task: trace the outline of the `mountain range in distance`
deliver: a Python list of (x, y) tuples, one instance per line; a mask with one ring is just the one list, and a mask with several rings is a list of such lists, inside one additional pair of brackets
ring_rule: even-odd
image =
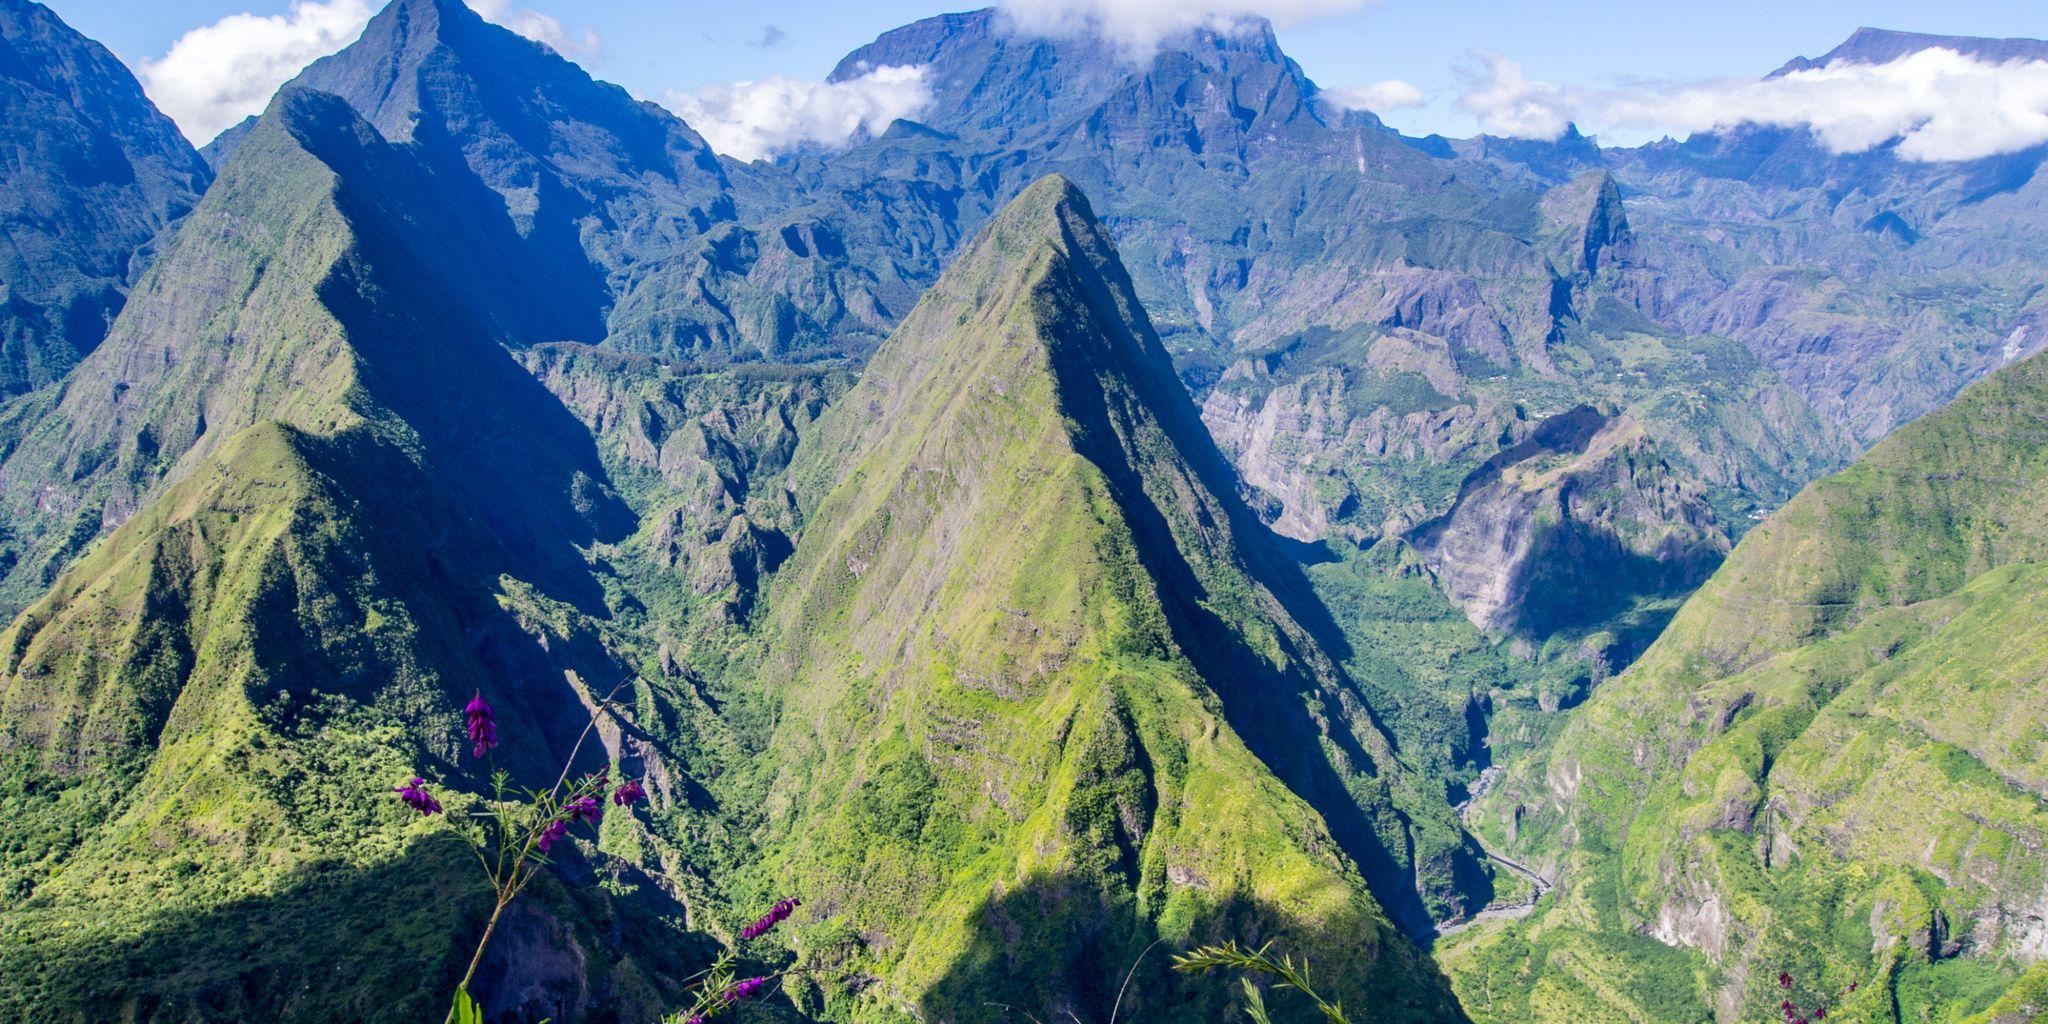
[[(1308, 957), (1330, 995), (1394, 1020), (1696, 1022), (1777, 1014), (1779, 972), (1849, 995), (1831, 1014), (1874, 1019), (2028, 1021), (2045, 1005), (2039, 612), (2048, 238), (2041, 149), (1963, 163), (1832, 152), (1805, 130), (1747, 126), (1642, 147), (1407, 136), (1329, 101), (1259, 21), (1184, 34), (1137, 64), (1101, 41), (1020, 34), (992, 11), (940, 16), (885, 33), (838, 67), (923, 66), (931, 104), (880, 133), (747, 164), (719, 154), (684, 122), (450, 0), (394, 0), (351, 45), (308, 66), (260, 115), (196, 152), (111, 54), (29, 0), (2, 0), (0, 221), (0, 801), (0, 1014), (31, 1021), (414, 1020), (444, 1012), (489, 907), (465, 856), (388, 795), (408, 775), (480, 794), (456, 711), (476, 692), (496, 706), (504, 770), (541, 785), (562, 765), (645, 780), (650, 801), (568, 848), (500, 924), (473, 986), (489, 1020), (655, 1020), (761, 904), (804, 897), (779, 954), (833, 964), (747, 1012), (788, 1021), (1221, 1020), (1243, 1013), (1243, 990), (1148, 952), (1236, 940)], [(1867, 31), (1780, 74), (1946, 48), (1997, 60), (2048, 58), (2048, 43)], [(592, 707), (618, 692), (627, 708), (579, 746)], [(1311, 1019), (1277, 992), (1274, 1020)]]

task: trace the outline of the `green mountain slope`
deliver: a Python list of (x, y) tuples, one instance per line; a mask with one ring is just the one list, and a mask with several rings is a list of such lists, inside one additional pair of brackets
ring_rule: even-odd
[(150, 103), (132, 74), (108, 49), (76, 33), (47, 8), (30, 0), (0, 1), (0, 119), (7, 145), (0, 148), (0, 398), (52, 382), (103, 340), (147, 254), (138, 251), (195, 204), (212, 175), (173, 123)]
[[(1596, 692), (1548, 754), (1511, 767), (1508, 782), (1481, 803), (1482, 831), (1523, 858), (1561, 873), (1559, 897), (1527, 923), (1471, 941), (1452, 961), (1473, 1014), (1495, 1020), (1678, 1019), (1769, 1010), (1779, 969), (1837, 985), (1864, 983), (1851, 1010), (1902, 1019), (1983, 1009), (2019, 967), (2040, 959), (2048, 933), (2041, 893), (2048, 876), (2048, 705), (2040, 685), (2048, 666), (2048, 359), (2037, 357), (1995, 374), (1944, 409), (1900, 430), (1846, 472), (1819, 482), (1750, 534), (1635, 667)], [(1608, 972), (1662, 978), (1655, 997), (1602, 982)]]
[[(189, 224), (154, 267), (112, 336), (65, 384), (62, 409), (14, 453), (73, 467), (83, 500), (139, 508), (76, 559), (0, 638), (0, 802), (17, 825), (0, 849), (5, 931), (22, 939), (0, 948), (0, 1012), (32, 1020), (336, 1019), (410, 1021), (440, 1012), (478, 922), (464, 853), (424, 837), (387, 798), (391, 782), (421, 768), (463, 784), (458, 707), (472, 689), (490, 693), (502, 712), (506, 764), (517, 776), (548, 777), (580, 730), (590, 690), (610, 690), (628, 670), (590, 623), (608, 616), (603, 589), (579, 548), (624, 536), (631, 519), (607, 487), (590, 435), (503, 348), (510, 322), (545, 316), (519, 299), (517, 269), (491, 265), (491, 228), (469, 220), (407, 147), (387, 144), (335, 97), (292, 91), (252, 129)], [(563, 1017), (599, 1009), (648, 1017), (660, 1006), (659, 965), (694, 955), (689, 940), (636, 941), (657, 916), (681, 912), (648, 886), (633, 900), (544, 890), (523, 915), (511, 944), (560, 949), (560, 960), (501, 960), (485, 974), (494, 1012)], [(615, 735), (594, 757), (640, 764)], [(382, 949), (363, 964), (341, 950)]]
[[(1380, 907), (1427, 927), (1412, 874), (1454, 888), (1466, 861), (1439, 795), (1437, 818), (1318, 642), (1265, 535), (1241, 504), (1085, 199), (1056, 176), (1032, 185), (962, 254), (800, 448), (789, 479), (804, 520), (792, 559), (771, 584), (761, 674), (774, 706), (772, 738), (761, 760), (727, 785), (760, 808), (761, 873), (802, 890), (871, 983), (853, 1003), (861, 1019), (1003, 1020), (1004, 1010), (1105, 1019), (1126, 971), (1154, 939), (1279, 938), (1312, 955), (1342, 992), (1375, 998), (1388, 1019), (1441, 1019), (1451, 1011), (1424, 960)], [(1228, 986), (1172, 980), (1155, 954), (1128, 995), (1125, 1012), (1147, 1020), (1208, 1020), (1223, 1012)]]

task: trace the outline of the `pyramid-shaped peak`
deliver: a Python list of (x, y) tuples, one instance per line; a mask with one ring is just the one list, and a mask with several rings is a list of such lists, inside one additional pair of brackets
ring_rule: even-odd
[[(836, 443), (814, 446), (821, 449), (876, 450), (904, 441), (894, 424), (920, 419), (931, 409), (958, 409), (962, 395), (979, 395), (984, 382), (999, 379), (1010, 403), (1027, 394), (1039, 395), (1045, 413), (1074, 401), (1068, 386), (1085, 377), (1114, 381), (1113, 388), (1149, 405), (1175, 436), (1191, 438), (1201, 430), (1196, 414), (1138, 300), (1114, 246), (1081, 190), (1066, 177), (1054, 173), (1038, 179), (1007, 203), (960, 253), (870, 362), (854, 404), (872, 415), (838, 418), (820, 433), (840, 435)], [(841, 465), (796, 469), (800, 497), (813, 498), (844, 470)]]
[(1067, 248), (1078, 242), (1097, 243), (1106, 241), (1087, 197), (1073, 182), (1062, 174), (1052, 173), (1038, 179), (1021, 192), (996, 215), (988, 230), (991, 240), (1006, 248), (1040, 239)]
[[(1015, 196), (956, 258), (931, 293), (974, 306), (983, 315), (1004, 315), (1008, 303), (1023, 294), (1039, 296), (1024, 316), (1031, 321), (1058, 320), (1060, 325), (1037, 324), (1039, 337), (1072, 356), (1077, 345), (1113, 349), (1125, 372), (1136, 377), (1172, 380), (1171, 363), (1137, 297), (1112, 239), (1097, 219), (1088, 198), (1070, 179), (1056, 173), (1041, 177)], [(913, 337), (932, 341), (932, 332), (900, 331), (888, 346), (914, 347)], [(1186, 405), (1185, 393), (1176, 385), (1167, 392)]]
[[(366, 52), (402, 66), (415, 63), (440, 46), (463, 52), (506, 49), (537, 50), (545, 48), (485, 19), (462, 0), (393, 0), (368, 21), (359, 39), (347, 49), (361, 54)], [(334, 60), (330, 56), (317, 64)]]

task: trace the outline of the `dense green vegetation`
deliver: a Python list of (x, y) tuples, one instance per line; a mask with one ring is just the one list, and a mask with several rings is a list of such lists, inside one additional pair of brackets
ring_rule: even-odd
[[(1736, 176), (1710, 140), (1610, 157), (1573, 135), (1551, 148), (1408, 139), (1328, 106), (1266, 31), (1208, 33), (1136, 70), (1099, 42), (1006, 34), (986, 11), (906, 26), (848, 60), (934, 64), (928, 124), (771, 164), (722, 161), (683, 123), (449, 0), (401, 0), (214, 147), (212, 177), (107, 55), (23, 0), (0, 0), (0, 36), (39, 44), (0, 69), (8, 242), (55, 224), (69, 248), (25, 276), (0, 252), (0, 393), (43, 384), (0, 410), (0, 1017), (51, 1021), (415, 1020), (441, 1012), (489, 907), (459, 849), (407, 817), (390, 785), (419, 771), (458, 808), (484, 789), (453, 710), (481, 690), (503, 711), (503, 766), (522, 783), (552, 780), (601, 693), (622, 695), (573, 769), (645, 777), (651, 806), (611, 815), (520, 898), (475, 985), (493, 1020), (649, 1020), (687, 1004), (689, 984), (761, 905), (801, 895), (804, 907), (746, 966), (820, 965), (742, 1014), (855, 1022), (1226, 1020), (1261, 1004), (1278, 1021), (1315, 1020), (1316, 1005), (1173, 969), (1172, 951), (1236, 941), (1313, 961), (1317, 992), (1369, 1019), (1685, 1023), (1769, 1011), (1780, 968), (1822, 992), (1863, 984), (1839, 1016), (2006, 1023), (2041, 1012), (2044, 707), (2044, 364), (2014, 366), (1772, 514), (1795, 490), (2044, 331), (2023, 187), (1884, 164), (1854, 186)], [(1883, 236), (1835, 223), (1872, 202), (1899, 205)], [(1995, 218), (1979, 254), (1947, 226)], [(1623, 193), (1656, 192), (1633, 225)]]
[[(1372, 871), (1418, 872), (1387, 839), (1402, 803), (1428, 810), (1374, 725), (1355, 715), (1348, 735), (1316, 741), (1307, 708), (1338, 707), (1347, 684), (1285, 602), (1277, 563), (1246, 509), (1214, 484), (1225, 476), (1085, 201), (1063, 181), (1050, 178), (1025, 191), (957, 262), (800, 448), (791, 475), (804, 523), (792, 557), (771, 586), (757, 675), (777, 707), (773, 739), (732, 786), (733, 802), (763, 807), (761, 872), (815, 893), (833, 927), (867, 937), (845, 954), (877, 985), (852, 1006), (866, 1016), (906, 999), (944, 1020), (1002, 1020), (1005, 1005), (1040, 1017), (1063, 1006), (1104, 1018), (1126, 971), (1156, 938), (1174, 947), (1247, 931), (1290, 938), (1330, 959), (1347, 992), (1374, 991), (1396, 1018), (1447, 1013), (1423, 959), (1385, 917), (1366, 882)], [(1144, 965), (1125, 1009), (1146, 1019), (1212, 1019), (1234, 995), (1227, 987), (1171, 979), (1163, 957)], [(1383, 814), (1377, 825), (1344, 817), (1353, 800)]]
[[(1545, 862), (1563, 876), (1553, 903), (1521, 925), (1462, 941), (1448, 959), (1469, 1009), (1492, 1020), (1587, 1019), (1620, 1012), (1670, 1022), (1705, 1018), (1715, 1006), (1766, 1008), (1776, 999), (1760, 980), (1785, 966), (1804, 976), (1865, 983), (1849, 1011), (1918, 1020), (1976, 1013), (2002, 994), (2037, 941), (2031, 920), (2042, 881), (2039, 723), (2048, 522), (2040, 514), (2048, 464), (2048, 360), (2035, 358), (1992, 376), (1943, 410), (1901, 430), (1846, 472), (1818, 483), (1750, 535), (1635, 667), (1599, 690), (1553, 745), (1512, 768), (1512, 783), (1481, 801), (1483, 831), (1518, 856)], [(1559, 991), (1560, 980), (1657, 960), (1696, 978), (1688, 997), (1653, 1008), (1621, 991)], [(1597, 951), (1649, 934), (1668, 944), (1656, 957), (1603, 960)]]

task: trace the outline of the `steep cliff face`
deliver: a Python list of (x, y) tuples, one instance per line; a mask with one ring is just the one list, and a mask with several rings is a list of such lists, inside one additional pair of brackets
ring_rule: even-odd
[(610, 478), (641, 518), (637, 545), (656, 565), (686, 578), (695, 597), (722, 625), (737, 625), (747, 617), (768, 577), (789, 553), (792, 510), (781, 484), (801, 434), (851, 386), (852, 374), (842, 369), (803, 370), (764, 365), (705, 368), (665, 364), (585, 346), (562, 344), (533, 347), (519, 355), (525, 366), (591, 430)]
[[(1750, 533), (1633, 669), (1597, 690), (1550, 751), (1518, 762), (1478, 806), (1483, 832), (1560, 875), (1562, 898), (1532, 920), (1453, 955), (1464, 993), (1494, 987), (1492, 1019), (1569, 1019), (1610, 1011), (1669, 1021), (1760, 1012), (1781, 998), (1771, 981), (1782, 968), (1840, 989), (1860, 980), (1862, 993), (1840, 1012), (1889, 1016), (1975, 1012), (2043, 952), (2043, 770), (2041, 766), (2042, 587), (2048, 535), (2041, 499), (2048, 484), (2048, 361), (2036, 356), (1971, 387), (1951, 405), (1902, 429), (1843, 473), (1817, 483)], [(1510, 976), (1555, 971), (1585, 981), (1623, 956), (1631, 974), (1691, 978), (1656, 1002), (1611, 988), (1583, 988), (1560, 1000), (1551, 983), (1509, 983)]]
[[(1540, 640), (1557, 632), (1628, 621), (1637, 604), (1673, 601), (1691, 592), (1719, 563), (1729, 544), (1699, 486), (1677, 472), (1638, 423), (1582, 406), (1544, 421), (1519, 442), (1495, 455), (1465, 481), (1452, 510), (1408, 535), (1449, 595), (1483, 629), (1496, 633), (1518, 632)], [(1663, 618), (1632, 624), (1638, 632), (1654, 636)]]
[(1442, 339), (1417, 331), (1399, 329), (1341, 349), (1363, 352), (1362, 366), (1345, 366), (1341, 358), (1319, 358), (1308, 368), (1297, 368), (1291, 351), (1235, 363), (1203, 403), (1203, 418), (1220, 446), (1231, 455), (1245, 481), (1280, 501), (1275, 529), (1304, 542), (1340, 536), (1363, 542), (1433, 516), (1455, 492), (1457, 477), (1521, 429), (1522, 412), (1495, 396), (1471, 396), (1457, 367), (1457, 353)]
[(212, 174), (170, 120), (154, 108), (131, 73), (107, 49), (75, 32), (46, 7), (28, 0), (0, 2), (0, 123), (6, 124), (6, 147), (0, 147), (0, 398), (53, 382), (102, 341), (146, 261), (145, 244), (192, 208)]

